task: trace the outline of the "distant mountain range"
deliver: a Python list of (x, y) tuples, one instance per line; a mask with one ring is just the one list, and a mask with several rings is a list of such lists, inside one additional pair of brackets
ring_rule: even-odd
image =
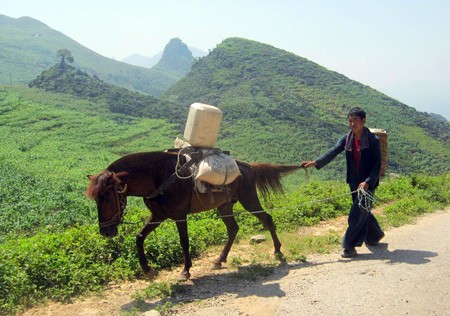
[(181, 60), (176, 62), (182, 72), (175, 68), (165, 69), (165, 63), (154, 69), (139, 67), (104, 57), (85, 47), (61, 33), (52, 29), (43, 23), (30, 17), (12, 18), (0, 14), (0, 84), (27, 84), (43, 71), (57, 62), (56, 52), (60, 49), (68, 49), (75, 59), (74, 66), (79, 69), (91, 75), (95, 75), (106, 82), (136, 91), (159, 96), (184, 75), (192, 63), (193, 57), (187, 58), (185, 52), (190, 52), (185, 44), (178, 40), (167, 53), (172, 56), (172, 60), (176, 59), (177, 52), (181, 52)]
[[(151, 57), (144, 56), (139, 54), (134, 54), (127, 57), (121, 61), (132, 65), (148, 68), (151, 68), (157, 64), (160, 60), (163, 55), (163, 51), (162, 51), (157, 54)], [(188, 48), (191, 52), (194, 58), (203, 57), (207, 55), (207, 53), (197, 48), (192, 47), (188, 47)]]

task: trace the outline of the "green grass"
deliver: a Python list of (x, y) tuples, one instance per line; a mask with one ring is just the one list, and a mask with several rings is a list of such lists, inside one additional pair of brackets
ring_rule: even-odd
[[(0, 132), (0, 164), (4, 176), (0, 178), (0, 205), (2, 209), (0, 216), (0, 242), (10, 234), (32, 234), (43, 227), (59, 229), (75, 224), (85, 224), (94, 222), (96, 217), (95, 205), (84, 197), (84, 191), (88, 183), (87, 176), (105, 169), (112, 161), (124, 154), (141, 151), (158, 150), (172, 146), (174, 132), (173, 126), (161, 120), (135, 118), (101, 112), (96, 113), (100, 105), (73, 98), (30, 91), (26, 89), (10, 88), (0, 88), (1, 111)], [(25, 91), (30, 99), (24, 99), (22, 91)], [(60, 107), (61, 103), (68, 106)]]

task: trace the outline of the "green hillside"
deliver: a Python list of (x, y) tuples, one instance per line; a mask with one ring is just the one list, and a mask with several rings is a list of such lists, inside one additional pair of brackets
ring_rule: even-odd
[[(217, 106), (225, 113), (218, 146), (231, 150), (238, 157), (249, 160), (295, 163), (304, 160), (314, 159), (335, 144), (339, 136), (347, 131), (346, 115), (351, 107), (362, 106), (368, 114), (367, 127), (386, 129), (389, 135), (389, 161), (388, 172), (408, 173), (415, 172), (428, 172), (436, 174), (450, 170), (450, 124), (418, 111), (369, 87), (349, 79), (343, 75), (329, 70), (306, 59), (268, 45), (240, 38), (230, 38), (221, 43), (208, 55), (195, 63), (190, 73), (167, 91), (163, 98), (182, 105), (187, 109), (192, 102), (202, 102)], [(335, 175), (342, 175), (344, 164), (337, 159), (326, 170), (333, 170)]]
[[(280, 163), (293, 163), (316, 158), (335, 143), (340, 136), (347, 131), (346, 114), (352, 106), (362, 106), (368, 113), (368, 127), (386, 129), (389, 135), (388, 171), (403, 174), (419, 172), (436, 174), (450, 170), (450, 124), (399, 102), (371, 88), (291, 53), (263, 44), (239, 38), (232, 38), (223, 42), (207, 56), (196, 61), (191, 72), (158, 99), (107, 84), (98, 79), (69, 66), (63, 71), (56, 65), (45, 71), (30, 84), (48, 91), (73, 94), (78, 97), (103, 103), (107, 109), (113, 112), (142, 117), (164, 119), (178, 126), (178, 133), (182, 134), (190, 103), (203, 102), (217, 106), (225, 113), (217, 146), (232, 152), (235, 157), (248, 161), (264, 161)], [(320, 173), (320, 177), (342, 177), (345, 165), (341, 156)]]
[(19, 232), (32, 235), (36, 229), (62, 227), (76, 223), (90, 223), (96, 216), (95, 206), (83, 194), (88, 182), (86, 175), (101, 171), (115, 159), (127, 153), (170, 148), (177, 133), (173, 126), (162, 120), (139, 118), (117, 114), (111, 114), (105, 105), (62, 94), (48, 93), (27, 88), (0, 86), (0, 167), (3, 175), (0, 179), (0, 241), (10, 233)]
[(131, 91), (125, 88), (109, 84), (104, 82), (95, 76), (90, 76), (86, 73), (66, 63), (61, 61), (43, 72), (29, 83), (29, 87), (37, 88), (56, 93), (61, 93), (75, 96), (79, 98), (91, 101), (103, 106), (111, 112), (141, 117), (165, 119), (176, 122), (180, 121), (179, 112), (175, 106), (166, 101), (161, 101), (153, 96)]
[(75, 60), (74, 67), (98, 77), (106, 82), (153, 95), (160, 95), (183, 76), (161, 66), (155, 69), (149, 69), (135, 66), (104, 57), (85, 47), (61, 33), (30, 17), (23, 17), (15, 19), (0, 14), (0, 84), (27, 84), (43, 71), (48, 68), (56, 62), (56, 52), (60, 49), (68, 49), (72, 54)]

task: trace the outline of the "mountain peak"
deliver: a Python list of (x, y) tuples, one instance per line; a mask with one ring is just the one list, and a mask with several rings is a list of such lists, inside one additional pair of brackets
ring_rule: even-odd
[(174, 38), (169, 41), (169, 42), (165, 47), (163, 54), (162, 59), (167, 59), (175, 57), (183, 57), (192, 58), (192, 52), (191, 52), (186, 44), (182, 42), (182, 40), (178, 38)]
[(33, 28), (49, 28), (46, 24), (35, 19), (31, 17), (25, 16), (23, 16), (19, 18), (14, 18), (3, 15), (0, 14), (0, 25), (3, 24), (7, 25), (7, 24), (28, 29)]
[(191, 69), (193, 58), (192, 53), (189, 49), (187, 45), (178, 38), (172, 38), (169, 42), (165, 47), (161, 58), (157, 65), (156, 64), (154, 68), (165, 71), (169, 71), (177, 74), (183, 76), (187, 74)]

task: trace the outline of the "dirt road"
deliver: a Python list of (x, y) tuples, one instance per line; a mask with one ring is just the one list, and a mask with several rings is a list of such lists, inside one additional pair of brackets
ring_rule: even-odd
[[(178, 315), (261, 315), (450, 315), (450, 209), (422, 217), (415, 224), (389, 230), (380, 245), (369, 249), (365, 247), (358, 248), (359, 255), (353, 259), (341, 259), (338, 252), (330, 254), (308, 257), (307, 263), (291, 263), (282, 265), (276, 268), (274, 273), (256, 280), (240, 279), (232, 276), (228, 273), (208, 274), (195, 278), (199, 271), (193, 271), (193, 278), (185, 293), (179, 294), (178, 300), (185, 302), (171, 310)], [(137, 306), (131, 298), (124, 296), (126, 288), (119, 290), (116, 298), (108, 296), (93, 302), (89, 300), (71, 305), (57, 306), (31, 311), (27, 315), (117, 315), (137, 308), (143, 315), (159, 315), (154, 309), (159, 302), (150, 302)], [(203, 267), (194, 265), (195, 270)]]
[(369, 249), (365, 247), (359, 248), (359, 255), (353, 259), (341, 259), (337, 253), (309, 258), (307, 263), (277, 268), (275, 273), (266, 279), (258, 282), (238, 283), (233, 289), (200, 303), (188, 305), (179, 310), (182, 315), (401, 315), (450, 315), (450, 210), (422, 217), (417, 223), (390, 230), (380, 245)]

